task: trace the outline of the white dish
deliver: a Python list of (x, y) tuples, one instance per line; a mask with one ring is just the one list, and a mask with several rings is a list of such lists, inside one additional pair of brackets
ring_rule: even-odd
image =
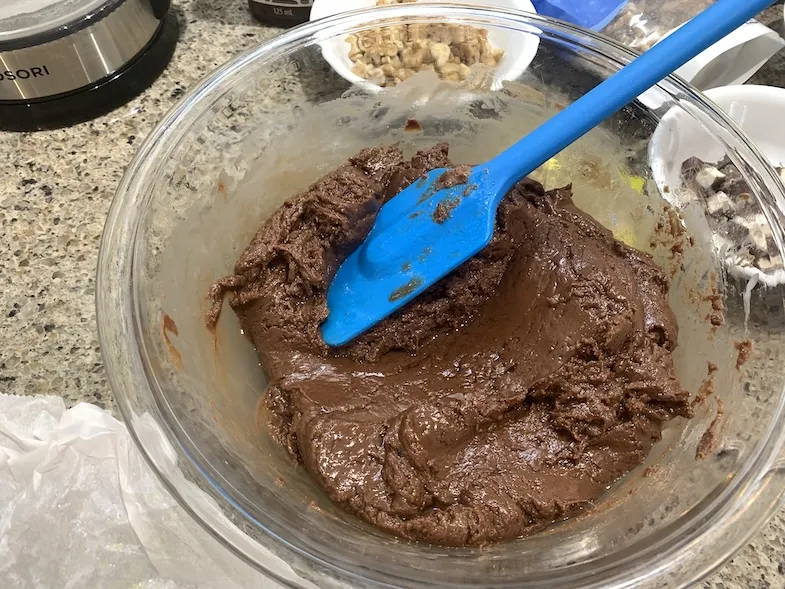
[[(691, 157), (696, 157), (705, 162), (712, 163), (720, 161), (728, 151), (715, 140), (711, 140), (705, 129), (696, 120), (686, 116), (684, 111), (677, 112), (673, 109), (663, 117), (652, 137), (649, 147), (649, 160), (653, 178), (661, 194), (680, 208), (686, 206), (695, 197), (688, 191), (675, 191), (670, 188), (682, 185), (682, 163)], [(782, 122), (785, 118), (785, 89), (767, 86), (739, 85), (719, 87), (705, 91), (705, 95), (724, 111), (745, 133), (774, 167), (785, 167), (785, 137), (782, 132)], [(785, 283), (785, 269), (779, 267), (763, 271), (751, 265), (739, 265), (731, 251), (727, 259), (727, 268), (731, 275), (748, 281), (747, 293), (759, 282), (770, 287)], [(715, 236), (715, 246), (721, 249), (726, 246), (719, 231)]]
[[(535, 57), (539, 44), (539, 38), (535, 35), (521, 35), (519, 31), (515, 32), (492, 28), (489, 32), (489, 41), (491, 45), (504, 50), (504, 55), (495, 69), (495, 78), (494, 89), (501, 86), (501, 82), (518, 78), (528, 67)], [(335, 39), (321, 43), (322, 56), (338, 74), (350, 82), (364, 86), (370, 90), (379, 91), (380, 87), (364, 79), (352, 72), (353, 63), (349, 58), (349, 45), (344, 40)], [(310, 20), (312, 21), (352, 10), (372, 7), (376, 6), (376, 0), (315, 0), (311, 9)], [(530, 0), (472, 0), (472, 5), (496, 7), (532, 13), (537, 13)], [(449, 0), (429, 0), (430, 3), (449, 3)]]

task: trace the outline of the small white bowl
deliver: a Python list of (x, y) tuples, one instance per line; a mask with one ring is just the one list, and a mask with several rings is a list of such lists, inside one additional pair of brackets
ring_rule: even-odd
[[(539, 44), (539, 38), (535, 35), (522, 35), (518, 32), (514, 32), (496, 29), (490, 29), (488, 39), (492, 46), (504, 50), (504, 55), (495, 69), (495, 81), (492, 89), (499, 89), (503, 80), (515, 80), (526, 70), (535, 57)], [(364, 86), (370, 90), (377, 91), (383, 89), (352, 72), (353, 63), (349, 58), (349, 44), (339, 39), (335, 39), (321, 44), (322, 55), (334, 70), (347, 81)], [(315, 0), (310, 13), (310, 21), (357, 9), (375, 7), (377, 0)], [(504, 8), (533, 13), (537, 13), (530, 0), (472, 0), (471, 5)], [(450, 3), (449, 0), (428, 0), (429, 3)]]
[[(775, 87), (751, 85), (721, 86), (703, 93), (734, 120), (774, 166), (779, 167), (785, 165), (785, 135), (782, 130), (785, 119), (785, 89)], [(681, 182), (681, 164), (691, 157), (696, 157), (708, 163), (718, 162), (725, 154), (725, 150), (716, 143), (707, 139), (708, 133), (693, 120), (668, 113), (662, 120), (652, 137), (649, 149), (649, 159), (653, 177), (661, 192), (665, 186), (678, 186)]]
[[(692, 156), (708, 163), (716, 163), (726, 155), (726, 149), (710, 139), (705, 129), (694, 119), (685, 117), (683, 112), (675, 109), (664, 116), (654, 133), (649, 146), (649, 161), (652, 172), (652, 177), (663, 196), (678, 206), (686, 206), (694, 196), (685, 191), (673, 191), (669, 187), (681, 186), (682, 181), (682, 163)], [(720, 87), (708, 90), (704, 94), (725, 112), (757, 146), (773, 167), (785, 167), (785, 139), (782, 122), (785, 118), (785, 89), (766, 86), (739, 85)], [(785, 283), (785, 268), (775, 268), (763, 271), (751, 265), (737, 266), (732, 253), (727, 260), (727, 268), (730, 275), (747, 281), (744, 305), (748, 305), (749, 292), (759, 283), (771, 287)], [(723, 246), (721, 235), (717, 232), (715, 244), (720, 250)]]

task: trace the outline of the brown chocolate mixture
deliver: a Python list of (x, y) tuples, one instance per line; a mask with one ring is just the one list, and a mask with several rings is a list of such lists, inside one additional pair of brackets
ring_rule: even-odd
[(703, 460), (715, 453), (719, 445), (719, 430), (722, 418), (724, 414), (724, 403), (719, 396), (716, 400), (717, 407), (715, 416), (708, 428), (702, 436), (696, 449), (696, 460)]
[(747, 338), (747, 340), (737, 341), (733, 343), (738, 353), (735, 366), (737, 371), (740, 371), (741, 369), (748, 360), (752, 353), (753, 347), (753, 342)]
[[(436, 191), (460, 185), (467, 183), (472, 170), (471, 166), (465, 165), (459, 165), (454, 168), (450, 168), (439, 176), (434, 184), (434, 190)], [(460, 203), (462, 196), (448, 198), (443, 198), (437, 205), (432, 214), (433, 221), (439, 224), (443, 223), (450, 218), (452, 212)], [(476, 186), (468, 188), (464, 191), (468, 196)]]
[(437, 178), (434, 188), (437, 190), (448, 188), (467, 183), (472, 170), (471, 166), (465, 165), (459, 165), (446, 171)]
[(264, 223), (235, 266), (235, 274), (222, 280), (210, 292), (215, 304), (206, 321), (214, 326), (224, 292), (233, 291), (230, 303), (255, 344), (271, 383), (265, 397), (271, 434), (337, 503), (370, 523), (405, 538), (455, 546), (495, 542), (528, 534), (576, 512), (602, 494), (609, 484), (643, 461), (668, 419), (692, 414), (688, 396), (674, 374), (671, 353), (677, 342), (677, 324), (666, 302), (669, 281), (647, 256), (615, 240), (609, 232), (573, 206), (570, 187), (548, 192), (531, 179), (519, 182), (500, 205), (494, 239), (481, 253), (367, 334), (338, 350), (329, 349), (320, 338), (319, 325), (327, 316), (325, 293), (336, 267), (368, 231), (381, 204), (430, 169), (450, 166), (446, 144), (418, 153), (409, 163), (395, 147), (365, 150), (291, 200)]

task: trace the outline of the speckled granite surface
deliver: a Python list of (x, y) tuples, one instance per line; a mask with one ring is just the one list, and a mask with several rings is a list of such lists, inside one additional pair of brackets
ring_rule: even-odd
[[(31, 134), (0, 133), (0, 150), (5, 166), (0, 188), (0, 289), (0, 392), (15, 394), (58, 394), (70, 405), (84, 400), (112, 410), (116, 409), (103, 371), (96, 331), (94, 301), (96, 259), (104, 220), (115, 188), (135, 149), (161, 116), (183, 92), (210, 71), (240, 51), (277, 35), (279, 31), (253, 23), (242, 0), (182, 0), (176, 2), (181, 24), (181, 40), (170, 67), (149, 91), (116, 111), (95, 121), (61, 130)], [(760, 533), (752, 544), (704, 584), (708, 589), (785, 588), (785, 509)], [(785, 86), (785, 52), (781, 52), (754, 77), (753, 83)], [(762, 14), (761, 20), (783, 35), (782, 4)]]

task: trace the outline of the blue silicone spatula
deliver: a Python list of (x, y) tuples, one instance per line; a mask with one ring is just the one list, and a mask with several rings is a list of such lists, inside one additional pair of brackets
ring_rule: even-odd
[(719, 0), (703, 12), (495, 158), (472, 168), (465, 184), (439, 190), (436, 182), (446, 170), (437, 168), (405, 189), (382, 207), (372, 229), (364, 241), (341, 265), (327, 293), (329, 316), (321, 328), (323, 338), (330, 347), (344, 345), (407, 303), (484, 248), (492, 238), (498, 205), (514, 184), (671, 73), (772, 4), (774, 0)]

